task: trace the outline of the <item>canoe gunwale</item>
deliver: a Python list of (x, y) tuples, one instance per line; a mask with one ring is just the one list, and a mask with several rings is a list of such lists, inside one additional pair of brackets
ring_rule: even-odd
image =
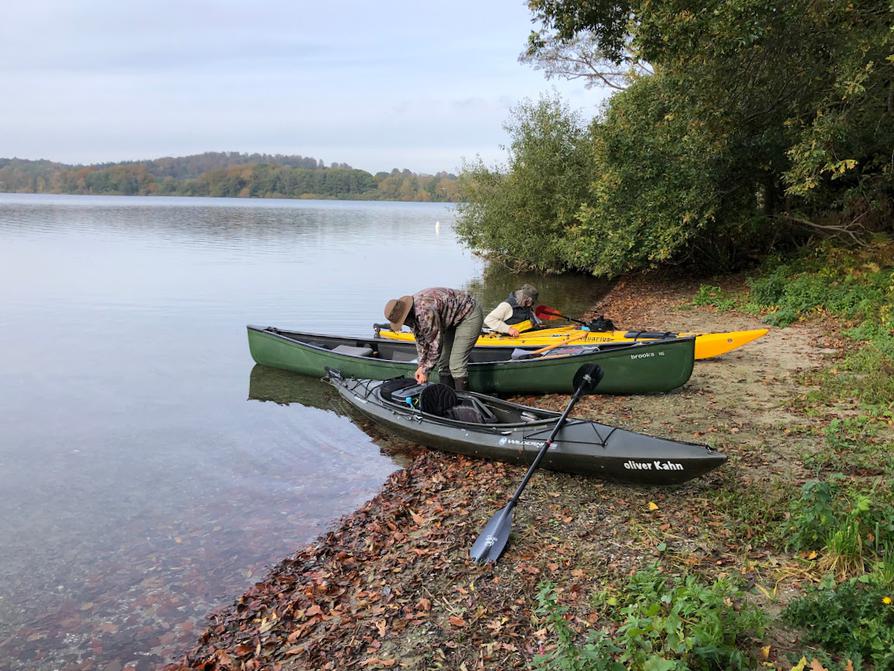
[[(497, 435), (508, 435), (520, 428), (535, 428), (540, 429), (533, 434), (523, 436), (536, 440), (539, 434), (546, 432), (542, 440), (545, 440), (561, 413), (494, 398), (477, 392), (463, 392), (464, 395), (477, 397), (487, 404), (493, 401), (521, 412), (546, 413), (552, 416), (530, 422), (500, 423), (474, 423), (427, 413), (417, 408), (412, 408), (395, 401), (389, 401), (381, 396), (381, 386), (388, 380), (378, 380), (358, 379), (337, 375), (322, 379), (337, 388), (341, 385), (355, 396), (360, 397), (356, 390), (362, 386), (364, 400), (371, 399), (383, 409), (390, 411), (395, 415), (418, 421), (423, 419), (429, 423), (476, 432), (485, 432)], [(609, 429), (606, 436), (602, 437), (595, 429), (595, 425), (600, 423), (591, 420), (569, 417), (563, 427), (570, 428), (583, 425), (593, 426), (595, 434), (599, 437), (599, 441), (589, 441), (562, 439), (563, 443), (592, 445), (604, 447), (613, 433), (619, 430), (627, 430), (617, 426), (599, 424)], [(706, 444), (673, 439), (672, 442), (682, 445), (707, 448), (713, 452), (717, 451)], [(663, 440), (671, 440), (636, 430), (638, 436)]]
[[(469, 364), (469, 385), (472, 390), (494, 394), (543, 393), (569, 393), (573, 391), (573, 375), (582, 364), (594, 363), (602, 366), (607, 374), (597, 393), (606, 394), (665, 393), (684, 385), (693, 372), (695, 340), (689, 337), (672, 340), (614, 344), (610, 347), (588, 347), (553, 356), (512, 359), (508, 347), (495, 357), (476, 348)], [(415, 344), (374, 338), (339, 336), (248, 325), (249, 348), (256, 363), (285, 369), (300, 374), (323, 378), (326, 367), (337, 369), (347, 376), (355, 378), (386, 379), (394, 377), (410, 377), (417, 364), (409, 359), (415, 354)], [(373, 356), (334, 351), (340, 344), (373, 349)]]
[[(515, 429), (526, 427), (542, 429), (531, 436), (524, 435), (528, 439), (552, 428), (561, 413), (503, 401), (502, 405), (538, 414), (548, 414), (551, 416), (528, 422), (473, 423), (428, 413), (416, 408), (411, 410), (403, 404), (383, 398), (381, 394), (381, 384), (385, 381), (342, 378), (341, 383), (350, 391), (355, 394), (358, 387), (364, 387), (363, 399), (367, 400), (371, 398), (385, 409), (392, 411), (396, 415), (411, 417), (418, 416), (430, 423), (479, 432), (485, 431), (497, 435), (509, 435)], [(582, 424), (592, 424), (592, 421), (576, 418), (569, 418), (564, 425), (570, 427)], [(484, 401), (489, 401), (493, 398), (476, 392), (462, 392), (466, 395), (476, 397)], [(600, 441), (603, 448), (608, 437)], [(325, 378), (323, 380), (331, 383), (333, 378)], [(581, 441), (565, 441), (569, 442), (583, 442)], [(352, 381), (355, 386), (350, 386)]]

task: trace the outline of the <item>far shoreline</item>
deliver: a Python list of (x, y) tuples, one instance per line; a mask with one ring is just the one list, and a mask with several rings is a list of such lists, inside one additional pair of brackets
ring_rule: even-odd
[(147, 198), (158, 199), (162, 198), (175, 199), (206, 200), (244, 202), (268, 202), (272, 201), (309, 202), (317, 201), (326, 202), (408, 204), (441, 205), (454, 206), (459, 205), (460, 201), (424, 200), (406, 200), (372, 199), (310, 195), (298, 197), (278, 196), (217, 196), (195, 195), (156, 194), (123, 194), (119, 193), (111, 194), (51, 192), (0, 191), (0, 197), (11, 196), (54, 197), (97, 198)]

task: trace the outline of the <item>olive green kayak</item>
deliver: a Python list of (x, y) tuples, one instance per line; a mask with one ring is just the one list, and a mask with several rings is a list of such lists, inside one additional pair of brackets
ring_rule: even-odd
[[(555, 349), (538, 356), (508, 348), (477, 348), (472, 352), (468, 380), (470, 390), (486, 393), (572, 393), (574, 374), (583, 363), (597, 363), (603, 368), (604, 377), (598, 389), (600, 393), (618, 394), (666, 392), (685, 384), (692, 372), (694, 359), (694, 337), (629, 344), (625, 343)], [(248, 337), (251, 354), (256, 363), (320, 378), (326, 375), (326, 368), (334, 369), (349, 377), (380, 380), (398, 377), (412, 377), (415, 370), (415, 344), (376, 338), (352, 338), (252, 326), (248, 326)]]

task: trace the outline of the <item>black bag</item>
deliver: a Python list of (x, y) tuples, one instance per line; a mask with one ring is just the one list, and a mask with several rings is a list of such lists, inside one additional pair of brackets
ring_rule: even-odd
[(616, 327), (612, 321), (612, 320), (604, 318), (604, 314), (590, 321), (586, 326), (592, 331), (612, 331), (616, 330)]

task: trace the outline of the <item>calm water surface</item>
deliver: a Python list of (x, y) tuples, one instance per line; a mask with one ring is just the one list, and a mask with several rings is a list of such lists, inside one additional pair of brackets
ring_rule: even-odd
[(428, 286), (470, 287), (491, 307), (522, 279), (540, 284), (542, 301), (574, 313), (583, 310), (597, 298), (602, 287), (586, 278), (522, 278), (488, 270), (456, 243), (451, 206), (435, 204), (115, 197), (0, 195), (0, 669), (151, 669), (190, 645), (209, 609), (228, 603), (273, 564), (313, 538), (339, 517), (371, 497), (398, 462), (339, 412), (333, 396), (320, 382), (252, 366), (244, 326), (249, 323), (358, 335), (369, 334), (387, 299)]

